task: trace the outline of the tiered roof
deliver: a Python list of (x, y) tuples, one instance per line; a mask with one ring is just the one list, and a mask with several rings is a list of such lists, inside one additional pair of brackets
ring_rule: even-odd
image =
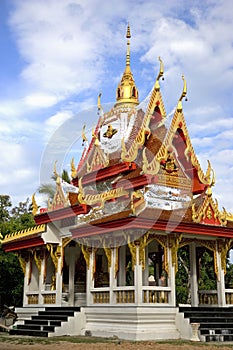
[(214, 172), (209, 161), (206, 173), (203, 172), (191, 142), (183, 112), (182, 101), (186, 96), (187, 91), (186, 82), (183, 75), (183, 89), (170, 124), (167, 117), (160, 88), (160, 80), (164, 73), (163, 61), (159, 58), (160, 69), (151, 93), (143, 102), (138, 103), (138, 91), (134, 81), (130, 66), (130, 30), (128, 25), (127, 32), (127, 44), (126, 67), (121, 80), (117, 88), (117, 102), (109, 112), (104, 112), (98, 96), (98, 113), (99, 117), (96, 127), (93, 131), (91, 142), (87, 145), (87, 139), (83, 130), (84, 152), (76, 169), (73, 160), (71, 165), (72, 185), (77, 189), (65, 192), (58, 176), (57, 189), (53, 200), (46, 210), (39, 210), (33, 199), (35, 220), (38, 225), (70, 218), (76, 218), (70, 228), (70, 235), (74, 238), (120, 231), (125, 227), (132, 229), (137, 228), (158, 230), (228, 237), (233, 237), (233, 216), (224, 210), (219, 210), (217, 201), (212, 198), (212, 187), (215, 182)]

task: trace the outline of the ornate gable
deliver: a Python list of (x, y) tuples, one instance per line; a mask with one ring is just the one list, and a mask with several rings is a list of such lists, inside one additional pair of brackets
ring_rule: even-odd
[[(164, 70), (162, 61), (159, 57), (160, 63), (160, 70), (158, 75), (149, 100), (146, 111), (141, 124), (139, 128), (133, 138), (129, 148), (127, 149), (124, 138), (122, 141), (122, 148), (121, 159), (124, 161), (130, 162), (134, 161), (137, 157), (139, 149), (145, 144), (146, 140), (151, 134), (153, 127), (157, 128), (159, 124), (163, 123), (163, 122), (166, 117), (166, 113), (162, 97), (160, 90), (159, 80), (163, 75)], [(140, 111), (141, 104), (138, 107), (138, 114)]]
[(66, 197), (62, 188), (61, 184), (61, 180), (59, 176), (58, 175), (56, 182), (56, 191), (53, 198), (52, 203), (48, 202), (48, 211), (51, 211), (63, 208), (69, 205), (70, 205), (69, 201)]
[(192, 205), (192, 218), (195, 223), (198, 223), (211, 225), (226, 226), (227, 224), (227, 213), (225, 209), (221, 212), (218, 207), (218, 201), (216, 200), (214, 201), (212, 197), (212, 193), (210, 188), (208, 188), (205, 198), (202, 205), (197, 209), (195, 208), (195, 204)]
[[(142, 169), (144, 173), (154, 175), (158, 174), (162, 167), (164, 169), (174, 177), (175, 170), (175, 167), (182, 170), (182, 177), (187, 179), (185, 181), (192, 181), (190, 186), (194, 194), (202, 193), (210, 184), (209, 167), (208, 167), (206, 176), (203, 172), (197, 158), (191, 142), (183, 113), (181, 100), (186, 94), (186, 83), (184, 83), (184, 88), (180, 98), (173, 118), (170, 126), (158, 152), (151, 160), (149, 159), (148, 150), (144, 148), (143, 155), (143, 164)], [(171, 167), (174, 167), (174, 168), (171, 172)], [(172, 163), (176, 160), (176, 163)]]

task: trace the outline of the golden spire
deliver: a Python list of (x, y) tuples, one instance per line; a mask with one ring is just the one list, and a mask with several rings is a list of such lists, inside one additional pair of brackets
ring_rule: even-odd
[(126, 62), (126, 66), (121, 81), (118, 85), (116, 93), (116, 99), (117, 101), (115, 105), (116, 106), (120, 104), (124, 104), (137, 105), (139, 104), (138, 97), (138, 91), (134, 81), (133, 75), (131, 71), (130, 64), (130, 37), (131, 39), (130, 27), (128, 23), (126, 36), (127, 40)]
[(178, 102), (177, 109), (180, 113), (182, 110), (182, 99), (186, 96), (187, 92), (187, 84), (184, 76), (182, 73), (183, 86), (183, 90)]

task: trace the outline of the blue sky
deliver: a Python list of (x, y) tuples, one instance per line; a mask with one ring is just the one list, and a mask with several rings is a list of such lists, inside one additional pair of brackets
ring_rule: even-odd
[[(233, 183), (232, 179), (233, 161), (233, 40), (232, 0), (185, 1), (181, 0), (143, 1), (55, 0), (0, 0), (0, 149), (0, 172), (1, 178), (0, 193), (9, 194), (14, 204), (25, 199), (35, 192), (40, 184), (48, 179), (53, 170), (53, 162), (58, 159), (58, 169), (66, 167), (69, 171), (69, 160), (74, 154), (77, 165), (82, 149), (80, 135), (83, 124), (87, 123), (87, 129), (91, 129), (97, 119), (96, 110), (97, 95), (102, 91), (102, 104), (115, 101), (115, 91), (125, 65), (126, 40), (125, 35), (128, 20), (131, 25), (131, 66), (138, 89), (141, 101), (145, 98), (151, 89), (158, 72), (158, 55), (163, 59), (165, 67), (165, 80), (160, 84), (167, 114), (173, 110), (182, 91), (182, 72), (186, 77), (188, 89), (188, 101), (183, 103), (184, 113), (194, 148), (205, 171), (208, 158), (216, 172), (217, 182), (213, 191), (220, 205), (233, 212)], [(89, 113), (81, 112), (88, 107), (93, 107)]]

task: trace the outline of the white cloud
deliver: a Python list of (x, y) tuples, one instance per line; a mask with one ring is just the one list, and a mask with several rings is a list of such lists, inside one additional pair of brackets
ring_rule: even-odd
[(24, 100), (25, 105), (30, 107), (37, 108), (50, 107), (56, 104), (58, 100), (58, 98), (54, 95), (50, 95), (41, 93), (35, 93), (25, 97)]

